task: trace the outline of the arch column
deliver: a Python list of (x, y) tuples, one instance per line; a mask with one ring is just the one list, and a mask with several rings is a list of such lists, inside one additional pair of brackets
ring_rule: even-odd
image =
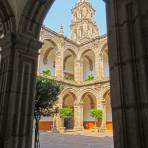
[(103, 116), (102, 120), (101, 129), (106, 130), (106, 124), (107, 120), (106, 115), (106, 102), (104, 98), (101, 100), (102, 106)]
[(74, 69), (75, 67), (74, 72), (74, 78), (76, 82), (80, 83), (82, 79), (82, 75), (81, 77), (82, 73), (82, 68), (81, 70), (82, 62), (82, 61), (77, 59), (75, 61)]
[(102, 69), (101, 64), (102, 64), (100, 59), (99, 50), (99, 49), (94, 50), (96, 51), (95, 54), (95, 68), (96, 78), (97, 80), (101, 80), (102, 76), (101, 67)]
[(83, 130), (84, 129), (83, 124), (83, 102), (79, 102), (81, 103), (75, 103), (74, 106), (74, 129), (77, 130)]
[(59, 50), (56, 54), (55, 63), (55, 70), (56, 70), (55, 74), (58, 79), (61, 80), (63, 79), (63, 56), (61, 52)]
[(16, 148), (16, 147), (23, 148), (31, 148), (32, 144), (32, 134), (33, 112), (33, 104), (35, 84), (37, 69), (38, 50), (41, 46), (41, 43), (36, 40), (32, 39), (30, 36), (16, 33), (11, 33), (0, 40), (0, 45), (2, 48), (2, 53), (1, 51), (2, 58), (0, 66), (0, 144), (1, 148), (9, 148), (7, 147)]
[(100, 80), (102, 80), (104, 76), (104, 68), (103, 59), (103, 55), (102, 54), (98, 54), (99, 59), (98, 57), (97, 59), (98, 63), (97, 64), (97, 69), (96, 73), (97, 73), (99, 81)]
[[(148, 8), (148, 1), (143, 1), (135, 0), (124, 2), (126, 1), (122, 1), (114, 0), (115, 1), (106, 0), (107, 4), (106, 6), (107, 10), (108, 28), (108, 36), (109, 54), (111, 89), (111, 96), (113, 115), (114, 142), (114, 148), (148, 148), (148, 139), (147, 141), (148, 133), (148, 72), (147, 63), (148, 56), (147, 52), (148, 46), (147, 40), (148, 30), (148, 22), (147, 20), (148, 16), (147, 12)], [(126, 22), (122, 26), (121, 22)]]

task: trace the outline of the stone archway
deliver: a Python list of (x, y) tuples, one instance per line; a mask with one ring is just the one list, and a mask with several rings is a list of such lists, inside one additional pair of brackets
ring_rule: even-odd
[(103, 95), (104, 101), (105, 101), (103, 105), (105, 105), (105, 111), (106, 111), (105, 115), (106, 117), (105, 116), (106, 122), (106, 129), (108, 130), (112, 130), (113, 129), (112, 120), (112, 114), (111, 101), (110, 94), (110, 90), (109, 90)]
[(91, 93), (88, 92), (84, 94), (81, 99), (82, 99), (83, 105), (83, 123), (84, 129), (90, 129), (94, 127), (95, 123), (95, 119), (90, 116), (90, 110), (94, 108), (97, 108), (97, 101), (95, 96)]
[(73, 113), (72, 117), (64, 119), (64, 123), (63, 123), (65, 128), (68, 129), (73, 129), (74, 127), (74, 115), (75, 117), (74, 112), (74, 106), (76, 99), (76, 97), (73, 93), (69, 92), (65, 95), (64, 95), (63, 99), (63, 103), (62, 106), (64, 107), (68, 107), (73, 109)]
[(64, 58), (63, 67), (64, 79), (74, 81), (75, 79), (75, 68), (74, 67), (76, 55), (74, 51), (70, 49), (66, 49), (64, 52)]
[(93, 50), (89, 49), (86, 50), (82, 53), (80, 57), (81, 61), (81, 67), (82, 79), (83, 81), (88, 80), (89, 80), (89, 76), (93, 77), (92, 80), (96, 78), (95, 62), (95, 55)]
[(57, 50), (57, 46), (54, 42), (54, 41), (48, 39), (44, 39), (46, 40), (43, 40), (43, 45), (41, 49), (40, 50), (39, 60), (37, 60), (42, 62), (38, 62), (38, 70), (39, 74), (43, 74), (41, 73), (45, 70), (50, 70), (50, 76), (55, 76), (56, 74), (56, 55), (58, 48)]
[[(111, 80), (111, 90), (113, 114), (114, 126), (114, 138), (115, 148), (143, 148), (148, 147), (147, 137), (148, 129), (147, 98), (148, 94), (147, 92), (148, 88), (147, 81), (148, 77), (147, 64), (147, 56), (146, 52), (147, 46), (147, 17), (148, 5), (147, 1), (131, 0), (124, 1), (112, 0), (114, 1), (105, 0), (107, 9), (108, 33), (110, 66)], [(41, 1), (37, 0), (20, 1), (14, 5), (13, 1), (9, 1), (12, 5), (16, 13), (12, 15), (7, 12), (10, 7), (4, 2), (7, 0), (2, 0), (0, 4), (6, 4), (7, 8), (0, 5), (3, 14), (6, 14), (6, 18), (13, 18), (12, 24), (17, 23), (17, 30), (14, 26), (14, 32), (12, 32), (4, 39), (0, 41), (0, 45), (7, 50), (10, 54), (2, 55), (2, 60), (0, 69), (2, 74), (0, 76), (4, 81), (0, 81), (1, 89), (2, 93), (0, 99), (4, 101), (1, 105), (5, 109), (1, 114), (1, 119), (6, 122), (0, 123), (0, 135), (1, 139), (0, 144), (2, 148), (6, 147), (24, 147), (31, 148), (32, 124), (31, 126), (32, 118), (32, 101), (34, 89), (37, 63), (37, 51), (42, 45), (37, 41), (43, 20), (54, 0), (45, 0)], [(31, 89), (26, 91), (24, 96), (22, 95), (22, 91), (23, 87)], [(16, 107), (19, 108), (19, 112), (15, 111)], [(5, 23), (6, 31), (7, 29), (7, 25), (10, 23)], [(25, 77), (23, 70), (24, 70), (28, 77)], [(22, 100), (22, 96), (26, 97)], [(5, 79), (2, 78), (5, 74)], [(4, 126), (8, 128), (3, 129)], [(26, 81), (23, 81), (24, 77)], [(26, 80), (32, 80), (30, 82)], [(5, 86), (3, 83), (5, 80)], [(17, 95), (16, 92), (20, 92)], [(21, 134), (21, 137), (17, 136)], [(21, 101), (25, 100), (25, 102)]]

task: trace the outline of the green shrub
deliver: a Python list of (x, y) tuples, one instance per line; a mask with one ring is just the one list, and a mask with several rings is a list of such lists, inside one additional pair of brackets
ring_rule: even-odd
[(90, 111), (90, 115), (96, 119), (102, 119), (103, 114), (102, 110), (98, 109), (91, 109)]
[(59, 109), (59, 113), (61, 118), (70, 118), (72, 116), (73, 110), (72, 108), (68, 107), (64, 107)]
[(42, 71), (42, 74), (45, 76), (51, 76), (51, 70), (50, 69), (46, 69)]
[(93, 75), (91, 74), (89, 75), (88, 75), (86, 79), (87, 81), (94, 80), (95, 79)]

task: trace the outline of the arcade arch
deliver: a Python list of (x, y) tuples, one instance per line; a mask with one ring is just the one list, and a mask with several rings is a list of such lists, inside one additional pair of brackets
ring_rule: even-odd
[(109, 90), (104, 94), (103, 98), (105, 99), (105, 105), (106, 115), (105, 113), (106, 119), (106, 128), (110, 130), (112, 130), (112, 112), (111, 103), (110, 90)]
[(38, 65), (39, 73), (42, 73), (43, 71), (44, 70), (48, 70), (46, 69), (50, 70), (50, 74), (51, 76), (55, 76), (56, 62), (56, 57), (57, 47), (55, 43), (53, 41), (49, 40), (44, 40), (43, 43), (42, 49), (40, 51), (39, 61), (41, 61)]
[(70, 93), (65, 94), (63, 98), (63, 102), (62, 106), (64, 107), (68, 107), (73, 109), (73, 113), (72, 117), (64, 119), (64, 124), (63, 122), (64, 125), (63, 126), (67, 129), (73, 129), (74, 127), (74, 105), (76, 98), (76, 97), (72, 92), (68, 92)]
[[(114, 119), (115, 148), (127, 147), (132, 148), (143, 148), (148, 146), (147, 139), (147, 114), (145, 114), (147, 107), (147, 102), (145, 102), (147, 95), (146, 91), (148, 87), (146, 82), (148, 74), (147, 73), (147, 60), (146, 62), (147, 56), (145, 53), (147, 45), (146, 36), (147, 38), (147, 21), (147, 1), (132, 0), (122, 1), (115, 0), (110, 2), (106, 0), (107, 8), (109, 40), (110, 49), (111, 85), (116, 91), (112, 90), (112, 96)], [(8, 29), (13, 28), (12, 34), (6, 43), (13, 44), (11, 50), (8, 46), (8, 51), (13, 50), (7, 58), (11, 58), (12, 62), (7, 65), (8, 69), (1, 77), (1, 85), (4, 81), (2, 76), (6, 74), (6, 79), (10, 78), (11, 82), (6, 80), (5, 87), (1, 90), (9, 90), (9, 92), (3, 91), (4, 100), (0, 96), (1, 102), (5, 101), (3, 106), (6, 110), (1, 113), (0, 131), (2, 139), (1, 142), (2, 147), (13, 147), (19, 143), (21, 147), (26, 147), (30, 148), (31, 146), (32, 131), (30, 130), (32, 127), (31, 123), (32, 115), (32, 100), (27, 98), (29, 96), (33, 97), (33, 92), (35, 84), (35, 79), (37, 56), (36, 50), (40, 48), (41, 44), (37, 41), (43, 20), (54, 0), (35, 1), (33, 0), (19, 1), (20, 5), (22, 1), (22, 7), (16, 4), (15, 10), (17, 15), (14, 19), (14, 14), (7, 12), (12, 8), (6, 2), (8, 0), (1, 0), (0, 11), (1, 9), (0, 16), (7, 19), (4, 19), (5, 33)], [(28, 105), (23, 106), (11, 102), (11, 100), (18, 102), (17, 98), (21, 98), (22, 92), (17, 91), (14, 87), (10, 88), (21, 76), (23, 76), (19, 69), (14, 69), (16, 68), (12, 63), (21, 64), (17, 67), (21, 67), (24, 63), (23, 59), (12, 57), (15, 53), (20, 53), (20, 57), (26, 56), (30, 57), (28, 64), (32, 68), (28, 73), (28, 68), (26, 68), (28, 74), (32, 79), (31, 83), (25, 85), (30, 86), (30, 91), (26, 92), (26, 104)], [(16, 108), (16, 105), (20, 109), (16, 114), (19, 118), (13, 119), (14, 114), (7, 115), (8, 112), (12, 113)], [(19, 84), (15, 84), (17, 89), (25, 83), (19, 80)], [(16, 122), (23, 127), (19, 129), (13, 126)], [(21, 36), (27, 43), (27, 45), (22, 42), (17, 38)], [(22, 136), (17, 139), (12, 131), (17, 133)], [(32, 52), (24, 52), (24, 46), (28, 49), (29, 48)], [(19, 50), (23, 52), (18, 52), (18, 50), (14, 44), (19, 44)], [(17, 79), (14, 75), (14, 70), (18, 73)], [(9, 95), (13, 92), (18, 92), (17, 96), (15, 95)], [(3, 125), (9, 125), (7, 128), (2, 129)], [(21, 119), (19, 115), (21, 109), (23, 111), (21, 115)], [(23, 118), (27, 122), (23, 122), (23, 126), (21, 120)], [(28, 130), (28, 134), (24, 130), (26, 126)], [(16, 30), (15, 21), (18, 27)], [(9, 1), (11, 5), (13, 1)], [(139, 75), (142, 78), (139, 80)], [(27, 108), (29, 103), (30, 108)], [(23, 17), (16, 17), (21, 15)], [(17, 10), (21, 7), (20, 11)], [(8, 123), (4, 123), (5, 120)], [(7, 141), (3, 140), (7, 138)]]
[(95, 79), (96, 75), (95, 70), (95, 55), (93, 50), (89, 49), (84, 52), (83, 53), (81, 57), (82, 63), (82, 68), (83, 80), (89, 80), (89, 78), (87, 77), (92, 76), (93, 78), (91, 79)]
[(65, 65), (63, 65), (64, 71), (63, 69), (64, 75), (64, 79), (70, 80), (74, 80), (75, 78), (74, 74), (75, 72), (74, 73), (75, 68), (74, 70), (75, 59), (76, 55), (75, 54), (71, 49), (68, 49), (64, 51), (64, 60), (63, 64)]
[(97, 102), (96, 98), (92, 93), (88, 92), (84, 94), (81, 99), (82, 99), (83, 105), (83, 125), (85, 129), (89, 129), (93, 128), (95, 124), (95, 120), (94, 118), (90, 116), (90, 110), (94, 108), (97, 108)]

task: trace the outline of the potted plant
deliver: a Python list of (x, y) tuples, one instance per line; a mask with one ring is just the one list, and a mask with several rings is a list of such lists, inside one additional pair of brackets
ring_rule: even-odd
[[(64, 124), (64, 119), (69, 118), (71, 117), (73, 113), (73, 109), (69, 107), (62, 107), (64, 108), (60, 108), (59, 111), (60, 116), (62, 120), (62, 124)], [(65, 130), (65, 127), (63, 126), (64, 127), (60, 127), (60, 132), (62, 132), (62, 134)]]
[(47, 76), (51, 76), (51, 70), (50, 69), (46, 69), (42, 71), (42, 74), (47, 77)]
[(86, 80), (89, 81), (94, 80), (95, 79), (93, 75), (91, 74), (87, 76)]
[(97, 109), (95, 108), (90, 110), (90, 114), (94, 119), (95, 117), (95, 123), (94, 130), (95, 128), (98, 132), (97, 121), (102, 120), (103, 113), (101, 109)]

